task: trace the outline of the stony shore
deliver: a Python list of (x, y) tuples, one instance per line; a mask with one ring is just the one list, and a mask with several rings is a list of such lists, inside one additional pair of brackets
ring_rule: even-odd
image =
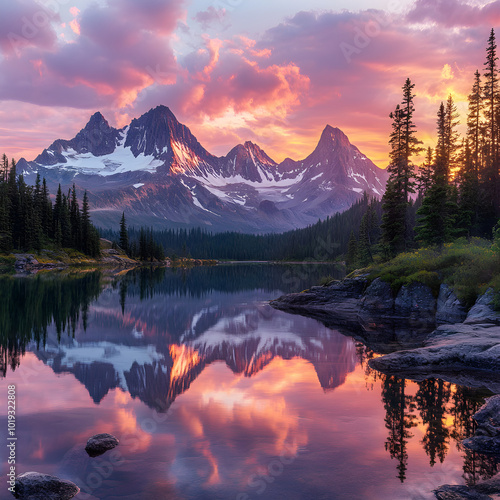
[[(366, 276), (335, 282), (327, 286), (312, 288), (303, 292), (283, 296), (271, 302), (272, 306), (280, 310), (312, 317), (355, 337), (377, 352), (385, 355), (370, 360), (370, 366), (382, 372), (415, 380), (438, 378), (466, 386), (487, 388), (498, 395), (491, 397), (474, 417), (478, 426), (475, 435), (463, 442), (464, 446), (483, 454), (493, 454), (500, 458), (500, 313), (493, 309), (493, 290), (487, 290), (468, 312), (447, 285), (441, 285), (437, 298), (427, 286), (417, 283), (402, 287), (395, 297), (389, 285), (378, 279), (369, 284)], [(444, 485), (433, 491), (438, 500), (485, 500), (497, 498), (500, 493), (500, 473), (488, 480), (480, 482), (473, 486), (457, 485)]]
[(278, 309), (315, 318), (332, 327), (339, 327), (362, 341), (375, 351), (387, 355), (371, 360), (371, 365), (378, 370), (403, 375), (408, 378), (425, 378), (432, 375), (448, 373), (451, 377), (469, 371), (475, 373), (484, 372), (484, 378), (496, 383), (498, 373), (498, 388), (495, 392), (500, 392), (500, 313), (492, 308), (493, 291), (489, 290), (477, 300), (474, 306), (467, 311), (450, 288), (446, 284), (441, 285), (438, 296), (434, 296), (430, 288), (420, 283), (403, 286), (395, 296), (388, 284), (378, 279), (370, 283), (365, 276), (335, 282), (327, 286), (317, 286), (299, 293), (285, 295), (271, 302), (272, 306)]
[(143, 262), (130, 258), (123, 254), (113, 249), (103, 249), (100, 258), (94, 259), (89, 257), (79, 258), (75, 258), (65, 255), (44, 256), (41, 258), (33, 254), (13, 254), (11, 266), (5, 267), (8, 269), (13, 268), (16, 274), (33, 274), (41, 271), (60, 270), (72, 267), (109, 267), (127, 269), (147, 265), (154, 265), (164, 267), (188, 267), (206, 265), (214, 265), (218, 262), (211, 260), (189, 259), (186, 258), (173, 261), (167, 258), (163, 261)]

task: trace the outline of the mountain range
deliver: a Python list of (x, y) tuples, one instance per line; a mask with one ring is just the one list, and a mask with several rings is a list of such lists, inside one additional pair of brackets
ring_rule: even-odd
[(251, 233), (276, 232), (302, 227), (347, 208), (366, 191), (371, 196), (382, 197), (388, 175), (358, 150), (340, 129), (326, 126), (314, 151), (303, 160), (297, 161), (287, 158), (279, 164), (272, 159), (257, 145), (248, 141), (233, 148), (226, 156), (218, 157), (208, 152), (185, 125), (181, 124), (167, 106), (157, 106), (121, 129), (112, 128), (100, 112), (95, 113), (84, 128), (71, 140), (57, 140), (32, 161), (19, 160), (18, 169), (29, 183), (33, 183), (37, 173), (46, 178), (50, 190), (54, 194), (59, 183), (66, 192), (74, 182), (79, 192), (87, 189), (94, 223), (102, 227), (116, 228), (123, 210), (130, 225), (145, 225), (157, 228), (186, 227), (200, 227), (214, 231), (232, 230)]

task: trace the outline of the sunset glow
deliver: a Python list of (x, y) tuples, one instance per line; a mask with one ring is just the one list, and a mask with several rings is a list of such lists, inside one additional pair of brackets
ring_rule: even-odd
[(334, 9), (329, 1), (314, 0), (305, 11), (299, 2), (271, 6), (261, 0), (248, 4), (227, 2), (227, 8), (208, 6), (201, 0), (163, 2), (127, 0), (107, 0), (98, 4), (82, 0), (45, 7), (33, 0), (5, 4), (0, 31), (0, 120), (10, 127), (0, 126), (0, 146), (7, 155), (32, 159), (57, 138), (71, 138), (95, 111), (100, 110), (112, 125), (119, 126), (160, 104), (170, 107), (180, 121), (188, 126), (204, 146), (220, 156), (247, 139), (257, 143), (277, 162), (288, 156), (301, 160), (311, 152), (326, 124), (341, 128), (360, 149), (382, 168), (388, 163), (389, 114), (400, 100), (401, 86), (408, 76), (416, 83), (416, 122), (424, 145), (435, 145), (435, 115), (440, 102), (452, 93), (463, 119), (475, 69), (483, 70), (485, 44), (491, 28), (500, 22), (500, 2), (431, 1), (421, 0), (401, 2), (397, 9), (388, 10), (385, 2), (336, 2)]

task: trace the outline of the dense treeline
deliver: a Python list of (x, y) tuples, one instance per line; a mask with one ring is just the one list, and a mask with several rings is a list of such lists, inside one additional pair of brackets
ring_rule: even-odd
[(125, 216), (122, 216), (120, 234), (109, 230), (101, 230), (101, 236), (114, 241), (131, 255), (149, 261), (151, 256), (166, 254), (170, 257), (191, 257), (203, 259), (256, 260), (315, 260), (322, 261), (333, 260), (347, 252), (351, 231), (357, 234), (365, 213), (369, 210), (373, 217), (372, 224), (377, 225), (381, 215), (381, 202), (369, 198), (366, 194), (349, 209), (303, 229), (295, 230), (280, 234), (254, 235), (231, 232), (213, 234), (199, 228), (156, 231), (151, 230), (126, 228)]
[[(495, 33), (492, 28), (487, 47), (485, 69), (482, 80), (479, 70), (475, 72), (468, 108), (466, 137), (461, 141), (457, 130), (459, 124), (457, 108), (451, 95), (439, 107), (437, 114), (437, 144), (435, 150), (428, 148), (425, 162), (418, 171), (411, 158), (422, 152), (421, 142), (416, 138), (416, 126), (414, 122), (414, 85), (408, 78), (403, 87), (403, 100), (390, 115), (392, 122), (392, 131), (389, 142), (391, 147), (389, 171), (390, 176), (383, 199), (383, 212), (380, 237), (382, 254), (388, 258), (421, 245), (431, 245), (441, 249), (444, 243), (450, 242), (460, 237), (470, 238), (475, 237), (492, 238), (495, 225), (500, 217), (500, 97), (498, 60)], [(411, 201), (415, 192), (418, 196), (416, 202)]]
[(99, 235), (95, 227), (91, 224), (87, 194), (84, 194), (82, 208), (80, 209), (75, 187), (66, 194), (62, 193), (60, 185), (53, 205), (50, 198), (45, 179), (41, 180), (38, 174), (35, 186), (29, 186), (25, 183), (23, 175), (17, 175), (15, 159), (11, 161), (10, 166), (8, 158), (4, 154), (0, 167), (0, 252), (9, 252), (15, 250), (40, 252), (45, 245), (55, 245), (59, 248), (73, 248), (94, 257), (100, 254)]

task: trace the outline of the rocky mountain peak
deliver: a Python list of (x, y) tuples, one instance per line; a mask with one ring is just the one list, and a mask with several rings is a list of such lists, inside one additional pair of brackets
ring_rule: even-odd
[(84, 128), (84, 130), (104, 129), (108, 129), (112, 128), (110, 127), (108, 122), (100, 112), (95, 112), (90, 118), (88, 122)]

